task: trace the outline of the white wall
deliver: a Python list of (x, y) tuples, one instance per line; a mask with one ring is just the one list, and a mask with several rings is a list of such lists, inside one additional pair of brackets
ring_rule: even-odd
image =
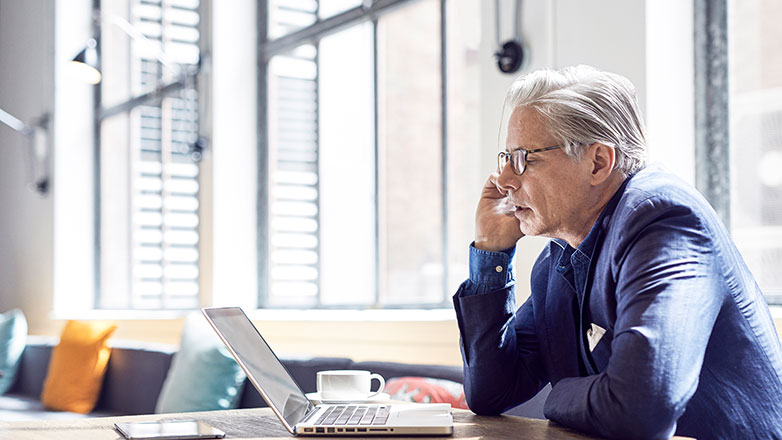
[[(18, 307), (23, 309), (31, 321), (44, 318), (51, 307), (53, 284), (53, 199), (50, 195), (44, 199), (26, 187), (30, 182), (28, 147), (24, 137), (0, 123), (0, 311)], [(54, 106), (54, 0), (38, 0), (28, 1), (0, 0), (0, 107), (28, 124), (45, 113), (52, 113)]]

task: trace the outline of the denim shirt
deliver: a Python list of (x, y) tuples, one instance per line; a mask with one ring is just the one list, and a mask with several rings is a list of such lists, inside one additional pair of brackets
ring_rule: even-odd
[[(465, 373), (465, 391), (470, 408), (478, 414), (499, 414), (533, 397), (547, 382), (553, 385), (544, 409), (547, 418), (585, 432), (611, 438), (667, 438), (674, 434), (703, 438), (782, 438), (782, 349), (762, 293), (713, 210), (699, 193), (673, 176), (651, 166), (625, 181), (577, 250), (560, 240), (550, 240), (534, 265), (531, 277), (531, 296), (519, 309), (515, 306), (513, 263), (514, 249), (491, 253), (470, 247), (470, 276), (454, 295)], [(585, 333), (593, 324), (606, 331), (590, 351)]]

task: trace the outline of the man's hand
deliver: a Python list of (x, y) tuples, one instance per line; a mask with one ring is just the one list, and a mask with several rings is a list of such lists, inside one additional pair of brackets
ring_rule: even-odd
[(481, 196), (476, 213), (475, 248), (490, 251), (500, 251), (512, 247), (524, 234), (520, 232), (519, 222), (515, 215), (515, 207), (508, 202), (505, 192), (497, 186), (498, 173), (492, 173), (483, 188)]

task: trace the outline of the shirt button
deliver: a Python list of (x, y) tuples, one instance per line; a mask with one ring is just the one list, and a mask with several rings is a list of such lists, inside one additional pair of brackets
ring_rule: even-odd
[(495, 267), (495, 271), (498, 272), (498, 273), (503, 271), (503, 267), (499, 265)]

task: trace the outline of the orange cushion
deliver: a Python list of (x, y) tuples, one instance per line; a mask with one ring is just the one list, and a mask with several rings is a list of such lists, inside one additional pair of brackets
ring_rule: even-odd
[(61, 336), (59, 344), (53, 348), (48, 371), (44, 384), (41, 401), (47, 408), (86, 414), (92, 411), (98, 399), (103, 378), (110, 354), (110, 349), (106, 343), (116, 328), (115, 323), (68, 321)]

